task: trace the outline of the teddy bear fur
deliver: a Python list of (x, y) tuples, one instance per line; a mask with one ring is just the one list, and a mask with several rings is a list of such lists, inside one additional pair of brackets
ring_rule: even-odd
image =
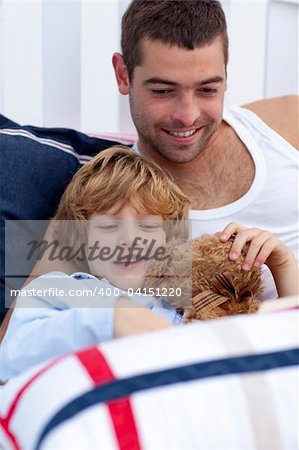
[[(193, 239), (191, 243), (177, 240), (172, 240), (166, 244), (166, 254), (170, 256), (162, 261), (153, 260), (150, 264), (145, 283), (145, 289), (152, 287), (156, 288), (157, 297), (162, 294), (163, 288), (166, 299), (170, 306), (183, 310), (186, 321), (212, 319), (237, 314), (252, 313), (257, 311), (260, 303), (259, 299), (262, 291), (261, 272), (259, 268), (254, 267), (249, 271), (245, 271), (241, 268), (246, 252), (246, 247), (237, 261), (231, 261), (228, 256), (232, 245), (232, 241), (222, 242), (214, 235), (204, 235), (199, 238)], [(211, 301), (208, 307), (196, 308), (196, 298), (207, 295), (217, 300)], [(169, 296), (170, 288), (176, 289), (181, 288), (181, 296)], [(226, 287), (219, 289), (219, 283), (216, 278), (224, 279)], [(208, 301), (204, 299), (200, 302), (205, 305)]]

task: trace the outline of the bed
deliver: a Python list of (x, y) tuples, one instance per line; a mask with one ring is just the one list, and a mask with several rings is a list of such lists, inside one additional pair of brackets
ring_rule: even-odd
[(233, 449), (239, 450), (284, 449), (294, 450), (297, 446), (298, 405), (296, 395), (298, 391), (298, 309), (291, 307), (278, 311), (220, 319), (112, 341), (49, 361), (13, 379), (2, 388), (0, 441), (5, 449), (68, 449), (72, 448), (123, 449), (202, 449), (206, 450)]
[[(115, 340), (49, 361), (13, 379), (0, 388), (0, 445), (5, 449), (64, 449), (77, 448), (164, 449), (169, 448), (215, 450), (223, 449), (236, 450), (286, 449), (293, 450), (298, 447), (297, 436), (298, 412), (298, 308), (289, 305), (275, 312), (221, 319), (143, 335)], [(48, 220), (53, 214), (63, 191), (77, 169), (98, 152), (118, 142), (104, 138), (92, 137), (67, 129), (50, 129), (19, 125), (0, 115), (0, 151), (2, 171), (1, 184), (2, 200), (0, 238), (1, 266), (1, 320), (13, 299), (5, 291), (5, 278), (8, 288), (17, 288), (22, 281), (5, 272), (4, 264), (5, 220)]]

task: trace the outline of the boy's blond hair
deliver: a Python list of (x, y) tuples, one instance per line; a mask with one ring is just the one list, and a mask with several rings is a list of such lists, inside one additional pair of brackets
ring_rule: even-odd
[(161, 216), (165, 220), (187, 220), (190, 200), (175, 184), (172, 180), (159, 166), (124, 146), (114, 146), (100, 153), (77, 172), (74, 176), (63, 195), (54, 219), (59, 220), (88, 220), (93, 213), (104, 213), (120, 201), (120, 209), (124, 201), (130, 202), (137, 211)]
[[(170, 177), (154, 163), (124, 146), (115, 146), (101, 152), (76, 173), (62, 196), (57, 212), (53, 219), (57, 221), (54, 234), (60, 246), (71, 246), (75, 255), (79, 248), (86, 246), (88, 235), (88, 219), (95, 213), (104, 213), (119, 203), (119, 211), (127, 201), (140, 213), (158, 215), (162, 217), (167, 240), (174, 238), (188, 239), (189, 233), (188, 221), (189, 199), (175, 184)], [(76, 256), (72, 258), (79, 270), (88, 271), (87, 254), (83, 258)]]

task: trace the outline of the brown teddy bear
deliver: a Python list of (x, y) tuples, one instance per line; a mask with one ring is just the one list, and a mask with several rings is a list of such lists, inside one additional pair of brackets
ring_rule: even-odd
[(186, 321), (198, 319), (203, 320), (212, 319), (230, 315), (257, 312), (260, 303), (258, 299), (262, 291), (261, 270), (255, 267), (249, 271), (245, 271), (241, 268), (247, 249), (243, 250), (242, 256), (236, 261), (231, 261), (228, 256), (233, 240), (224, 243), (220, 241), (218, 237), (213, 235), (205, 235), (190, 242), (171, 240), (166, 246), (168, 258), (159, 261), (155, 260), (151, 261), (146, 278), (145, 289), (154, 288), (156, 297), (166, 297), (169, 305), (184, 311)]

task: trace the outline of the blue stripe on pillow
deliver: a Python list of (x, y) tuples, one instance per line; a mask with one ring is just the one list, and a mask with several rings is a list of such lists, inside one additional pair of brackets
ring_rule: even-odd
[(82, 395), (76, 398), (67, 404), (55, 414), (45, 427), (38, 439), (35, 449), (39, 450), (42, 443), (49, 433), (66, 421), (90, 407), (104, 402), (108, 403), (141, 391), (172, 385), (177, 383), (186, 382), (214, 377), (266, 371), (298, 365), (299, 359), (299, 348), (280, 351), (227, 358), (198, 363), (155, 372), (147, 373), (103, 384), (94, 388)]

